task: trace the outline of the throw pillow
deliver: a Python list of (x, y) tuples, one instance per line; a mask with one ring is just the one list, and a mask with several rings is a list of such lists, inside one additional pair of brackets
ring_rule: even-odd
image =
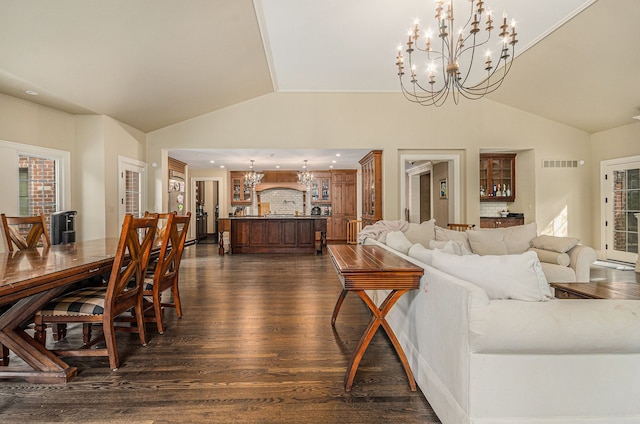
[(422, 244), (416, 243), (409, 249), (408, 256), (418, 260), (430, 266), (432, 265), (432, 257), (434, 250), (429, 249), (425, 248)]
[(579, 239), (571, 237), (561, 237), (545, 235), (541, 235), (531, 240), (530, 246), (539, 249), (549, 250), (561, 253), (565, 253), (579, 243)]
[(546, 279), (536, 253), (530, 251), (519, 255), (493, 255), (481, 256), (477, 255), (457, 256), (434, 251), (432, 261), (432, 266), (458, 278), (465, 280), (485, 289), (490, 299), (511, 299), (527, 301), (545, 301), (552, 298), (551, 290)]
[(443, 241), (453, 240), (462, 242), (467, 250), (472, 251), (467, 234), (466, 232), (457, 231), (445, 229), (436, 225), (435, 228), (435, 240), (439, 241)]
[(387, 233), (386, 240), (386, 245), (391, 248), (400, 252), (406, 255), (413, 244), (406, 237), (402, 231), (392, 231)]
[(410, 223), (409, 228), (404, 231), (404, 233), (408, 240), (410, 240), (413, 244), (418, 243), (422, 244), (424, 247), (428, 247), (430, 241), (435, 239), (435, 219), (430, 219), (432, 220), (422, 222), (421, 224)]
[(504, 255), (508, 254), (507, 247), (504, 238), (505, 232), (500, 229), (480, 229), (478, 230), (468, 230), (466, 231), (473, 253), (480, 255)]
[(440, 241), (432, 240), (429, 244), (429, 249), (438, 249), (446, 253), (454, 254), (459, 256), (466, 255), (470, 255), (473, 253), (468, 250), (462, 242), (453, 240), (444, 241)]
[(570, 257), (567, 253), (563, 253), (546, 250), (534, 248), (529, 248), (530, 251), (534, 251), (537, 255), (540, 261), (545, 263), (556, 264), (563, 266), (569, 266), (570, 262)]

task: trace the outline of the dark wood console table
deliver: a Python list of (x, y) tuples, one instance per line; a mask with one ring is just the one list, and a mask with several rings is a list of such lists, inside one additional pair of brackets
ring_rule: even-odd
[[(405, 354), (394, 333), (385, 317), (400, 297), (407, 292), (419, 288), (421, 276), (425, 273), (423, 269), (377, 246), (349, 245), (329, 245), (328, 249), (330, 256), (342, 283), (343, 289), (335, 306), (331, 321), (333, 327), (343, 302), (348, 292), (353, 291), (362, 299), (372, 313), (371, 319), (357, 345), (345, 375), (345, 391), (351, 391), (356, 372), (362, 357), (378, 328), (382, 326), (389, 338), (404, 368), (412, 391), (416, 391), (416, 385)], [(373, 301), (364, 290), (392, 290), (379, 307)]]

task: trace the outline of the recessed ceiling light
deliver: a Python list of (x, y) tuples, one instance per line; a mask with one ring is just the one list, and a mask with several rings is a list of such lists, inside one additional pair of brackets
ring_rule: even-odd
[(225, 166), (224, 165), (220, 165), (220, 168), (225, 168)]
[(339, 157), (342, 155), (340, 153), (336, 153), (336, 156)]
[(332, 160), (332, 163), (337, 163), (337, 161), (336, 160)]
[(214, 162), (215, 164), (215, 160), (210, 160), (209, 162), (213, 164)]
[(33, 90), (25, 90), (25, 93), (32, 96), (37, 96), (39, 93)]
[(280, 165), (276, 165), (276, 169), (279, 169), (280, 167)]

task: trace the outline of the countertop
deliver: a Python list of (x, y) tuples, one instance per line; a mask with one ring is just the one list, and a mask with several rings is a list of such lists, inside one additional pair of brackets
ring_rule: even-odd
[(326, 219), (330, 217), (330, 215), (302, 215), (294, 216), (296, 215), (278, 214), (272, 214), (268, 215), (261, 216), (257, 215), (232, 216), (226, 218), (219, 218), (222, 219)]

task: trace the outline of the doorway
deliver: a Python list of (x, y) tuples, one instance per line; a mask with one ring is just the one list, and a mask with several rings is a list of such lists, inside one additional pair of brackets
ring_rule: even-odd
[(628, 262), (636, 262), (638, 255), (638, 219), (636, 215), (640, 214), (640, 156), (602, 162), (601, 170), (604, 174), (602, 180), (604, 185), (602, 191), (604, 195), (603, 205), (604, 211), (604, 250), (606, 259)]
[[(434, 218), (439, 226), (446, 227), (449, 222), (460, 222), (461, 212), (461, 183), (460, 154), (400, 154), (401, 192), (401, 207), (403, 212), (401, 215), (407, 222), (418, 223)], [(434, 184), (439, 185), (442, 180), (447, 186), (446, 195), (440, 196), (438, 190), (434, 189)]]
[(220, 189), (223, 178), (215, 177), (193, 177), (191, 180), (191, 209), (192, 213), (191, 236), (197, 239), (199, 243), (210, 244), (218, 244), (218, 218), (221, 214), (220, 205), (221, 201), (220, 196)]

